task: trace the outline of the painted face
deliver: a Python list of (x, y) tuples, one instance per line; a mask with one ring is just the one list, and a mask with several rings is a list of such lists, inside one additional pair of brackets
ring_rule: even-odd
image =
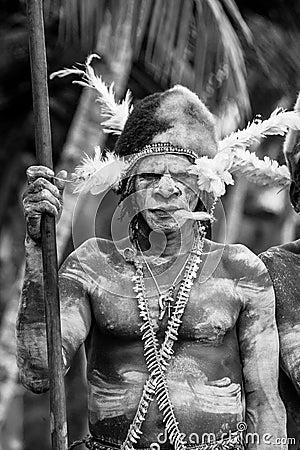
[(163, 232), (173, 231), (181, 227), (186, 220), (180, 217), (180, 210), (193, 211), (197, 205), (198, 199), (198, 189), (196, 176), (187, 173), (187, 169), (191, 164), (190, 160), (184, 156), (167, 154), (163, 155), (153, 155), (143, 158), (137, 165), (135, 171), (137, 175), (135, 189), (136, 187), (135, 200), (136, 205), (151, 229), (165, 231)]

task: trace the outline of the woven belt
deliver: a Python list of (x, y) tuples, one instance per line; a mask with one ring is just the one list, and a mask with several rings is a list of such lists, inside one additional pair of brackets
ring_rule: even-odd
[[(229, 436), (222, 439), (210, 441), (193, 445), (187, 445), (186, 448), (188, 450), (245, 450), (244, 440), (240, 431), (234, 431), (236, 432), (231, 432)], [(107, 440), (91, 436), (87, 436), (79, 441), (74, 442), (69, 448), (69, 450), (73, 449), (77, 446), (81, 444), (85, 444), (86, 448), (90, 450), (120, 450), (121, 445), (117, 443), (112, 442), (108, 442)], [(153, 448), (149, 447), (139, 447), (135, 450), (153, 450)], [(163, 450), (167, 448), (172, 448), (165, 445), (161, 446), (157, 443), (157, 449), (161, 448)]]

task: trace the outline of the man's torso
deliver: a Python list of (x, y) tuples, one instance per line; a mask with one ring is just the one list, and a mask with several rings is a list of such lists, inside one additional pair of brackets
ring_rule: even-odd
[[(236, 261), (224, 247), (216, 245), (204, 253), (198, 276), (194, 282), (179, 331), (178, 341), (174, 345), (174, 355), (167, 370), (166, 375), (170, 396), (181, 433), (200, 437), (205, 433), (214, 433), (217, 439), (230, 430), (236, 430), (237, 423), (243, 420), (242, 374), (237, 333), (237, 323), (240, 311), (243, 306), (240, 291), (237, 287), (240, 277), (241, 261)], [(81, 277), (85, 278), (93, 316), (91, 329), (86, 344), (88, 365), (87, 372), (89, 387), (89, 413), (90, 429), (93, 435), (124, 440), (138, 406), (144, 384), (149, 375), (145, 362), (141, 329), (142, 324), (132, 280), (135, 270), (133, 265), (129, 263), (113, 248), (113, 244), (105, 243), (104, 250), (100, 249), (97, 257), (92, 249), (81, 250), (79, 259), (82, 272)], [(159, 434), (164, 432), (164, 424), (155, 399), (150, 407), (143, 428), (143, 434), (138, 445), (147, 447), (152, 442), (156, 442)], [(158, 292), (153, 281), (145, 269), (145, 284), (151, 319), (161, 345), (168, 320), (159, 321)], [(156, 277), (162, 293), (169, 288), (186, 259), (182, 255), (170, 268)], [(97, 255), (97, 244), (94, 251)]]

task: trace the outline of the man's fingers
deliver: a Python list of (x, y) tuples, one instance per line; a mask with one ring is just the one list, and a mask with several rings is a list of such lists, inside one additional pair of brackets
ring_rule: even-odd
[(50, 203), (58, 209), (56, 210), (60, 210), (61, 206), (61, 204), (58, 198), (51, 193), (48, 189), (42, 189), (40, 192), (29, 194), (25, 197), (24, 197), (23, 201), (24, 205), (31, 204), (32, 204), (35, 209), (36, 207), (35, 203), (41, 202), (45, 200)]
[(54, 196), (59, 197), (60, 195), (58, 188), (45, 178), (37, 178), (34, 182), (29, 185), (27, 191), (28, 194), (32, 194), (37, 193), (45, 189), (46, 189), (51, 192)]
[(62, 209), (62, 195), (67, 175), (67, 171), (60, 171), (57, 175), (58, 179), (57, 181), (53, 171), (45, 166), (30, 166), (27, 170), (28, 185), (23, 195), (23, 207), (27, 225), (27, 230), (30, 236), (35, 240), (40, 240), (40, 220), (43, 213), (49, 214), (55, 217), (58, 222)]
[(54, 175), (54, 171), (45, 166), (30, 166), (27, 170), (26, 172), (28, 181), (30, 183), (34, 182), (36, 179), (41, 177), (45, 178), (50, 181), (53, 179)]
[(53, 170), (45, 166), (31, 166), (26, 170), (29, 187), (28, 192), (37, 192), (41, 189), (46, 188), (56, 196), (56, 192), (60, 195), (62, 195), (65, 185), (68, 174), (67, 171), (63, 170), (59, 171), (55, 177)]
[(66, 183), (66, 181), (68, 174), (66, 170), (60, 170), (56, 175), (54, 179), (54, 183), (55, 185), (58, 189), (60, 193), (61, 195), (63, 191)]
[(43, 200), (35, 204), (31, 203), (24, 203), (24, 210), (25, 216), (29, 219), (38, 215), (40, 215), (44, 213), (50, 214), (56, 217), (58, 217), (59, 213), (58, 209), (51, 203), (47, 200)]
[(40, 227), (41, 215), (39, 214), (35, 216), (28, 217), (27, 222), (27, 229), (30, 237), (36, 241), (39, 241), (41, 236), (40, 233)]

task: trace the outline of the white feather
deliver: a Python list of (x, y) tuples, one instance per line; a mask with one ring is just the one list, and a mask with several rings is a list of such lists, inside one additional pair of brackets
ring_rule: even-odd
[(72, 176), (73, 181), (76, 186), (73, 193), (85, 193), (90, 192), (93, 196), (105, 191), (120, 182), (123, 173), (126, 171), (127, 165), (124, 160), (113, 153), (108, 152), (105, 158), (102, 155), (100, 147), (96, 147), (94, 157), (92, 157), (85, 155), (80, 165), (75, 168), (75, 171)]
[(266, 155), (263, 160), (258, 158), (255, 152), (251, 152), (248, 150), (234, 149), (232, 152), (234, 157), (232, 167), (229, 171), (238, 175), (242, 175), (250, 181), (260, 185), (267, 186), (288, 187), (291, 181), (289, 171), (286, 165), (282, 165), (280, 166), (276, 160), (272, 160)]
[(131, 92), (128, 90), (123, 101), (117, 102), (115, 98), (114, 87), (114, 82), (109, 86), (106, 85), (101, 76), (96, 75), (91, 63), (94, 58), (100, 59), (99, 55), (95, 54), (91, 54), (86, 60), (85, 65), (85, 71), (73, 66), (71, 69), (65, 69), (55, 72), (50, 75), (50, 79), (54, 78), (55, 76), (62, 77), (69, 75), (77, 75), (81, 77), (81, 80), (76, 80), (72, 83), (81, 85), (85, 87), (89, 87), (96, 90), (98, 94), (97, 100), (101, 106), (101, 115), (105, 120), (101, 122), (101, 126), (106, 127), (102, 130), (106, 133), (121, 134), (127, 119), (133, 107), (131, 104), (132, 98)]
[(219, 151), (230, 152), (233, 156), (233, 163), (230, 172), (245, 176), (250, 181), (262, 185), (286, 187), (290, 184), (290, 177), (288, 169), (285, 165), (279, 166), (278, 162), (267, 157), (262, 160), (257, 157), (255, 153), (245, 149), (253, 144), (259, 143), (261, 139), (269, 135), (283, 135), (287, 133), (289, 129), (294, 130), (300, 130), (300, 117), (298, 111), (285, 111), (280, 108), (276, 108), (275, 110), (267, 120), (256, 119), (244, 129), (233, 133), (219, 142)]
[(280, 108), (277, 108), (268, 119), (263, 121), (259, 118), (257, 118), (243, 130), (239, 130), (222, 139), (219, 143), (219, 150), (221, 151), (229, 149), (239, 149), (243, 150), (255, 143), (261, 142), (259, 141), (268, 135), (285, 135), (289, 129), (300, 130), (300, 117), (298, 113), (294, 111), (285, 111)]

